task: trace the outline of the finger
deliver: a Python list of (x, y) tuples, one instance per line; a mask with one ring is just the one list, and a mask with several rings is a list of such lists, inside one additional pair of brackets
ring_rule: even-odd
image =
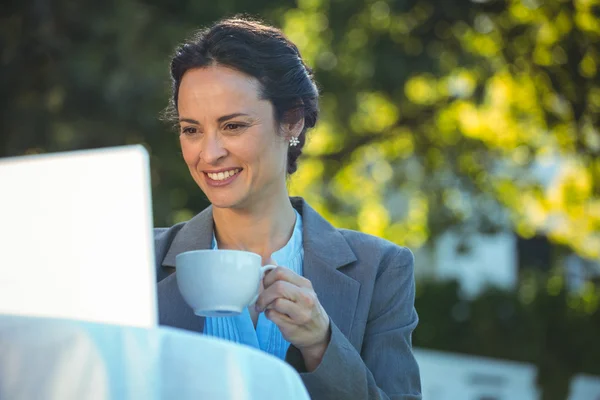
[(285, 281), (302, 288), (308, 288), (312, 289), (312, 285), (309, 280), (297, 274), (293, 271), (288, 268), (283, 267), (279, 266), (268, 273), (264, 276), (263, 282), (266, 289), (273, 284), (278, 281)]
[(278, 298), (274, 300), (274, 301), (267, 305), (265, 312), (271, 310), (277, 311), (279, 313), (288, 316), (290, 320), (290, 323), (297, 325), (304, 325), (310, 322), (311, 313), (310, 310), (302, 307), (297, 303), (284, 298)]
[(256, 310), (260, 312), (265, 309), (268, 305), (278, 298), (285, 298), (291, 301), (294, 301), (298, 298), (300, 289), (299, 287), (288, 282), (280, 280), (268, 287), (265, 286), (265, 288), (260, 294), (256, 302)]
[(265, 312), (265, 316), (279, 327), (281, 331), (291, 328), (295, 325), (290, 317), (275, 310), (270, 309)]

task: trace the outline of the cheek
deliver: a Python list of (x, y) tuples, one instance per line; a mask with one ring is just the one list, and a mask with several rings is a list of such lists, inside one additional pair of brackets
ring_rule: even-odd
[(196, 165), (198, 158), (198, 152), (195, 146), (184, 138), (181, 138), (180, 141), (183, 158), (187, 165)]
[(238, 162), (245, 164), (254, 165), (261, 163), (262, 155), (264, 155), (265, 148), (265, 144), (259, 135), (251, 134), (245, 135), (239, 137), (229, 138), (224, 142), (224, 146), (230, 156)]
[(285, 161), (287, 149), (287, 147), (283, 145), (282, 146), (283, 142), (277, 137), (269, 136), (269, 138), (263, 142), (261, 148), (254, 150), (257, 156), (265, 166), (267, 166), (274, 171), (278, 169)]

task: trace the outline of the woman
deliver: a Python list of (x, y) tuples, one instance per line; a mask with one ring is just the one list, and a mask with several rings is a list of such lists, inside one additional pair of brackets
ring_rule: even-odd
[[(335, 229), (300, 198), (288, 198), (286, 178), (296, 170), (308, 129), (316, 124), (318, 113), (318, 91), (309, 68), (304, 63), (297, 48), (279, 30), (254, 21), (234, 18), (222, 21), (200, 33), (177, 50), (171, 64), (171, 74), (173, 85), (172, 110), (179, 124), (182, 153), (191, 175), (212, 205), (191, 220), (156, 232), (159, 311), (161, 324), (192, 330), (255, 346), (284, 359), (299, 372), (312, 398), (357, 399), (421, 399), (419, 372), (411, 350), (411, 334), (418, 322), (414, 304), (413, 256), (410, 251), (378, 238), (352, 231)], [(176, 255), (185, 251), (210, 248), (247, 250), (261, 255), (264, 263), (275, 262), (280, 266), (266, 275), (256, 305), (238, 317), (206, 318), (196, 317), (182, 299), (177, 289), (174, 271)], [(240, 326), (251, 323), (250, 335), (243, 335)]]

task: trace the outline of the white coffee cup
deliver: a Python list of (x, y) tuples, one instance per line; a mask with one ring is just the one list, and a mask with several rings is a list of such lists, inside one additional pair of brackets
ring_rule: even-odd
[(231, 250), (196, 250), (182, 253), (176, 256), (176, 279), (182, 297), (198, 316), (229, 316), (241, 314), (243, 309), (256, 302), (261, 281), (267, 271), (277, 267), (272, 265), (261, 266), (262, 260), (258, 254), (245, 251)]

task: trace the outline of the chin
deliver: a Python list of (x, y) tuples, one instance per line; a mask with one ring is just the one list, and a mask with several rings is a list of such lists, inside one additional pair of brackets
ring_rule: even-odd
[(223, 202), (219, 202), (211, 201), (211, 206), (212, 204), (213, 208), (227, 209), (232, 209), (236, 208), (235, 205), (235, 204)]
[(227, 209), (225, 208), (234, 209), (238, 209), (243, 208), (241, 203), (243, 203), (241, 198), (233, 198), (229, 196), (225, 197), (226, 196), (207, 196), (208, 200), (209, 200), (213, 207)]

